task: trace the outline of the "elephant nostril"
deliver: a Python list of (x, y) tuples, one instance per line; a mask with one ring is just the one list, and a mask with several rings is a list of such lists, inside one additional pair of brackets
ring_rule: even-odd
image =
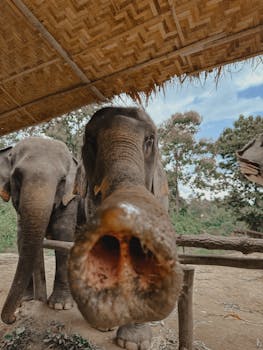
[(99, 289), (104, 288), (111, 287), (117, 282), (118, 278), (118, 268), (120, 257), (120, 245), (118, 240), (114, 237), (109, 235), (101, 236), (90, 251), (87, 260), (87, 272), (89, 281), (92, 285), (94, 287)]
[(150, 287), (156, 287), (160, 282), (160, 278), (163, 274), (164, 271), (158, 260), (151, 250), (142, 245), (139, 239), (133, 236), (124, 236), (114, 233), (101, 236), (90, 250), (86, 259), (86, 275), (88, 283), (93, 288), (100, 290), (107, 288), (115, 287), (119, 285), (120, 281), (137, 280), (141, 289), (146, 289)]
[(155, 255), (147, 247), (143, 246), (138, 238), (132, 237), (129, 244), (129, 252), (132, 266), (136, 273), (140, 278), (142, 286), (149, 287), (149, 285), (156, 284), (160, 277), (161, 268)]

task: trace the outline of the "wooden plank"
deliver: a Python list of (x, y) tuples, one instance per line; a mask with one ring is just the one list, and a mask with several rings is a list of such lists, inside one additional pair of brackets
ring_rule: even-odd
[(245, 236), (243, 235), (253, 238), (262, 238), (263, 240), (263, 232), (260, 232), (252, 230), (240, 230), (236, 229), (236, 231), (235, 229), (231, 235), (234, 236)]
[(248, 269), (258, 269), (263, 270), (263, 258), (252, 258), (238, 257), (234, 257), (215, 255), (201, 255), (183, 254), (179, 254), (179, 259), (180, 263), (184, 264), (203, 265), (210, 265), (230, 267)]
[(24, 76), (33, 72), (35, 72), (42, 69), (47, 67), (60, 61), (60, 58), (55, 58), (55, 59), (48, 61), (42, 64), (40, 64), (36, 66), (25, 70), (13, 75), (8, 78), (3, 79), (0, 83), (0, 84), (4, 84), (9, 82), (18, 78), (20, 78)]
[[(254, 269), (263, 269), (263, 259), (257, 258), (233, 257), (214, 255), (201, 255), (183, 254), (179, 254), (180, 263), (185, 264), (210, 265), (224, 266), (241, 268)], [(66, 242), (62, 241), (50, 240), (45, 239), (43, 245), (44, 248), (52, 249), (63, 252), (68, 252), (73, 246), (73, 242)]]
[(26, 109), (25, 107), (21, 106), (21, 104), (8, 92), (2, 84), (3, 83), (0, 83), (0, 87), (2, 90), (13, 102), (15, 104), (19, 107), (17, 108), (20, 109), (25, 113), (35, 122), (36, 120)]
[(36, 262), (36, 266), (33, 273), (34, 296), (34, 300), (39, 300), (45, 302), (47, 301), (47, 291), (46, 286), (45, 269), (44, 260), (43, 249), (41, 249), (38, 257)]
[(58, 251), (65, 252), (69, 252), (69, 251), (73, 246), (73, 242), (60, 241), (56, 240), (52, 240), (44, 239), (43, 246), (43, 248), (52, 249)]
[(180, 296), (178, 300), (178, 317), (179, 339), (179, 350), (193, 350), (193, 293), (194, 271), (194, 267), (188, 267), (184, 266), (184, 271), (183, 288)]
[(246, 238), (232, 237), (227, 237), (208, 235), (179, 235), (176, 240), (177, 246), (190, 247), (195, 247), (208, 249), (231, 250), (239, 251), (243, 253), (243, 254), (247, 254), (255, 252), (263, 252), (263, 240), (261, 239)]

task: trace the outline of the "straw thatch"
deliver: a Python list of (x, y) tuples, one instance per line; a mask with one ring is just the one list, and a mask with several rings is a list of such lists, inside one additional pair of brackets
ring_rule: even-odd
[(148, 94), (174, 76), (194, 75), (228, 63), (258, 55), (263, 52), (263, 0), (112, 0), (0, 0), (0, 135), (30, 125), (46, 120), (86, 104), (111, 98), (115, 95), (124, 92), (136, 97), (141, 92)]

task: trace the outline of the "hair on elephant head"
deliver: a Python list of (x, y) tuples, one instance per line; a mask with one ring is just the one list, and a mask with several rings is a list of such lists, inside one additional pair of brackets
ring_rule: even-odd
[[(7, 323), (12, 323), (15, 319), (14, 313), (27, 289), (30, 285), (35, 262), (40, 251), (43, 239), (48, 230), (55, 239), (73, 240), (75, 227), (76, 205), (73, 192), (77, 163), (72, 157), (65, 144), (59, 141), (37, 137), (31, 137), (17, 143), (14, 147), (9, 147), (0, 151), (0, 195), (5, 202), (11, 198), (18, 215), (18, 241), (19, 259), (15, 276), (1, 314), (2, 320)], [(66, 258), (61, 254), (56, 254), (56, 263), (65, 265), (63, 273), (63, 268), (57, 269), (53, 292), (49, 300), (51, 307), (58, 303), (60, 308), (71, 302), (66, 273)], [(65, 298), (61, 297), (64, 289)]]
[(167, 213), (168, 189), (166, 177), (159, 158), (157, 132), (156, 128), (150, 117), (142, 109), (109, 107), (96, 112), (86, 126), (82, 154), (86, 177), (87, 200), (90, 216), (87, 224), (81, 227), (69, 260), (69, 275), (71, 290), (81, 312), (90, 323), (97, 327), (109, 327), (126, 324), (130, 322), (143, 322), (162, 319), (170, 313), (174, 306), (181, 289), (182, 275), (176, 252), (175, 234)]

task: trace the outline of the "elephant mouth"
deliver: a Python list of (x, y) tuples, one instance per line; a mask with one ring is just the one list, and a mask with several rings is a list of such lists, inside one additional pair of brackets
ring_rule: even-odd
[(148, 321), (159, 320), (167, 316), (173, 309), (181, 288), (181, 269), (177, 261), (175, 242), (165, 244), (162, 237), (158, 237), (159, 231), (155, 230), (151, 222), (154, 218), (146, 218), (145, 212), (138, 216), (138, 207), (133, 205), (129, 206), (122, 204), (99, 211), (92, 223), (81, 228), (70, 254), (69, 265), (69, 278), (71, 291), (80, 311), (86, 320), (93, 326), (99, 328), (109, 328), (133, 322), (143, 323)]

